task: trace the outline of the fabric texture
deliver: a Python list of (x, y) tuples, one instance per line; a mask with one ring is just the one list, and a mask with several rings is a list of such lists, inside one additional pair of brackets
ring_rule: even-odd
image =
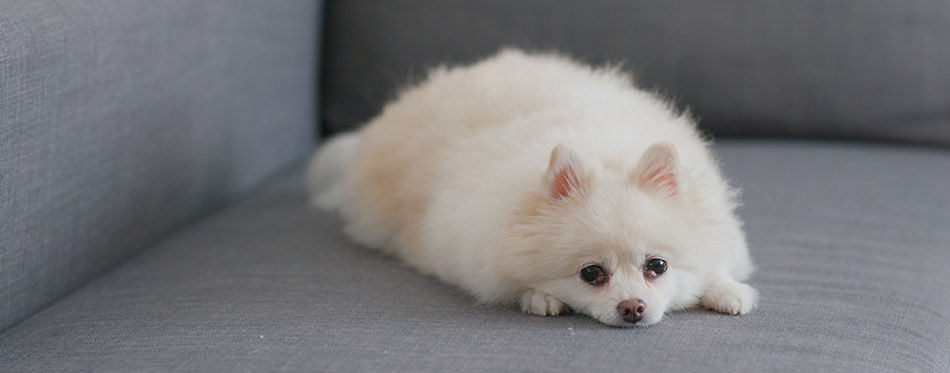
[(897, 147), (804, 142), (730, 141), (717, 146), (729, 176), (744, 187), (744, 216), (757, 269), (750, 282), (761, 292), (761, 308), (739, 318), (696, 309), (669, 314), (661, 323), (648, 328), (616, 329), (582, 316), (539, 317), (523, 314), (518, 309), (479, 305), (458, 290), (409, 269), (395, 260), (352, 245), (341, 233), (341, 220), (309, 208), (300, 175), (286, 177), (224, 212), (191, 227), (96, 280), (29, 319), (0, 334), (0, 371), (98, 370), (269, 371), (278, 369), (308, 371), (622, 371), (950, 371), (950, 230), (950, 199), (950, 152)]
[(608, 61), (636, 74), (642, 87), (658, 89), (682, 106), (688, 105), (701, 119), (701, 126), (719, 135), (798, 136), (903, 141), (950, 145), (950, 69), (950, 48), (946, 48), (950, 27), (950, 2), (937, 0), (755, 1), (676, 1), (672, 2), (612, 0), (573, 1), (519, 0), (403, 1), (341, 0), (328, 2), (325, 52), (323, 125), (331, 132), (351, 129), (375, 115), (399, 88), (421, 78), (430, 67), (443, 63), (468, 63), (493, 53), (502, 45), (565, 52), (599, 65)]
[(171, 0), (21, 1), (0, 1), (0, 331), (106, 270), (126, 257), (250, 189), (310, 151), (314, 140), (318, 3), (310, 0), (272, 2)]

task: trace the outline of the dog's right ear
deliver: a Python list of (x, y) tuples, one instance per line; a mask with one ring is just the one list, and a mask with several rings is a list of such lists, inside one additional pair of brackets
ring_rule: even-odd
[(549, 196), (554, 199), (561, 199), (573, 195), (589, 188), (590, 176), (580, 159), (576, 151), (567, 145), (559, 144), (553, 150), (550, 157), (549, 167), (544, 178), (549, 192)]

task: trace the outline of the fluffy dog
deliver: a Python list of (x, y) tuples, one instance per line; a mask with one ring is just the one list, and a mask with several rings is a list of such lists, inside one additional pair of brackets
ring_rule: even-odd
[(422, 83), (404, 91), (360, 130), (333, 138), (314, 156), (307, 178), (317, 206), (342, 212), (346, 233), (360, 245), (393, 254), (419, 270), (462, 288), (484, 303), (518, 303), (526, 313), (553, 316), (572, 310), (613, 326), (645, 326), (657, 323), (667, 311), (699, 305), (727, 314), (745, 314), (755, 307), (758, 292), (744, 282), (753, 267), (735, 209), (737, 192), (729, 186), (690, 116), (675, 109), (652, 93), (636, 89), (630, 77), (612, 68), (591, 68), (557, 55), (505, 50), (495, 56), (469, 66), (434, 69)]

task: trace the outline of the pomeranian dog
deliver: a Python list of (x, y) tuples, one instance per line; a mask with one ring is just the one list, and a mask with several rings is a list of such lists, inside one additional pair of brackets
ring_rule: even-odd
[(312, 159), (307, 178), (315, 205), (342, 213), (346, 234), (361, 245), (395, 255), (422, 272), (462, 288), (482, 302), (503, 304), (518, 303), (523, 311), (538, 315), (556, 315), (570, 311), (588, 315), (610, 326), (646, 326), (658, 323), (666, 312), (700, 305), (727, 314), (745, 314), (755, 307), (758, 292), (744, 282), (753, 268), (739, 219), (734, 212), (737, 192), (728, 185), (692, 118), (651, 93), (636, 89), (631, 78), (614, 68), (592, 68), (558, 55), (507, 50), (470, 66), (434, 69), (422, 83), (405, 90), (359, 131), (332, 137)]

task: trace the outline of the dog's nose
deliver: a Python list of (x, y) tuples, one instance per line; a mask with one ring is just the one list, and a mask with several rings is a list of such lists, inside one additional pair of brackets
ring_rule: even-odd
[(635, 323), (641, 320), (646, 306), (642, 300), (638, 299), (631, 300), (627, 300), (620, 303), (618, 307), (618, 311), (624, 320), (628, 322)]

